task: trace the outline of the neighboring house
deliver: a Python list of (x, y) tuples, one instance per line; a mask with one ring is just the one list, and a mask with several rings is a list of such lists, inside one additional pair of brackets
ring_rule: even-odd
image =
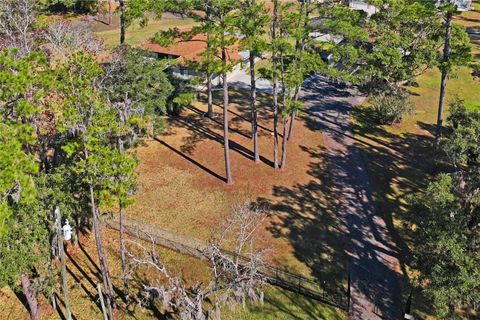
[[(373, 5), (368, 3), (368, 1), (360, 0), (348, 0), (349, 8), (353, 10), (360, 10), (366, 12), (368, 17), (370, 17), (377, 12), (378, 12), (378, 8)], [(472, 0), (451, 0), (452, 2), (456, 4), (459, 11), (467, 11), (472, 9)]]
[[(206, 35), (202, 34), (199, 34), (188, 40), (177, 39), (176, 43), (166, 47), (150, 42), (143, 44), (141, 48), (156, 54), (159, 59), (171, 59), (176, 61), (175, 65), (172, 69), (172, 72), (177, 75), (184, 77), (191, 77), (195, 76), (205, 78), (206, 76), (204, 72), (195, 68), (195, 64), (201, 64), (205, 58), (202, 54), (206, 48)], [(240, 52), (237, 45), (233, 45), (228, 48), (228, 59), (236, 65), (238, 66), (234, 69), (239, 68), (239, 64), (244, 61), (246, 56), (244, 52)], [(220, 80), (217, 74), (213, 82), (218, 84)]]
[(349, 3), (349, 8), (353, 10), (360, 10), (366, 12), (368, 18), (369, 17), (370, 17), (377, 12), (378, 9), (373, 5), (372, 5), (365, 1), (359, 0), (351, 0), (347, 3)]
[(472, 10), (472, 0), (453, 0), (453, 1), (457, 6), (458, 11), (467, 11)]

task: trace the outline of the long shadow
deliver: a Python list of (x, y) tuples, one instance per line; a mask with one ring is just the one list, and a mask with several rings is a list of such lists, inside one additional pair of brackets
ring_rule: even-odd
[[(60, 299), (55, 291), (54, 296), (54, 298), (57, 303), (56, 304), (56, 309), (57, 313), (62, 320), (66, 320), (66, 318), (64, 314), (63, 315), (63, 311), (60, 306), (58, 302)], [(63, 305), (63, 300), (62, 303)]]
[[(251, 118), (231, 110), (232, 109), (229, 109), (229, 113), (242, 120), (247, 122), (251, 123)], [(269, 133), (273, 133), (273, 129), (271, 129), (262, 125), (258, 123), (257, 122), (257, 126), (261, 129)], [(249, 117), (250, 115), (250, 109), (247, 110), (249, 111), (245, 111), (244, 109), (244, 114), (246, 114), (248, 112)], [(214, 105), (214, 106), (219, 108), (223, 108), (223, 106), (215, 104)], [(273, 120), (273, 116), (272, 114), (268, 114), (267, 116), (272, 118)], [(279, 131), (278, 135), (281, 137), (283, 137)]]
[[(217, 142), (223, 145), (223, 136), (202, 125), (201, 123), (198, 123), (198, 119), (191, 118), (176, 118), (172, 120), (190, 131), (191, 136), (185, 139), (186, 143), (181, 148), (183, 153), (192, 153), (196, 143), (205, 139), (209, 139)], [(253, 161), (254, 157), (253, 152), (249, 149), (241, 145), (234, 140), (230, 138), (229, 140), (230, 148), (234, 151), (247, 158)], [(273, 167), (273, 162), (263, 156), (260, 156), (260, 160), (269, 166)]]
[[(332, 127), (320, 126), (321, 130), (334, 132), (335, 134), (352, 139), (361, 144), (366, 145), (380, 152), (386, 153), (388, 156), (406, 161), (410, 161), (403, 156), (399, 156), (387, 150), (391, 149), (401, 154), (401, 151), (392, 146), (387, 144), (384, 142), (374, 138), (360, 134), (364, 138), (374, 141), (379, 144), (386, 148), (382, 148), (360, 139), (351, 134), (347, 133), (346, 127), (344, 131), (340, 125), (338, 129)], [(303, 112), (323, 121), (328, 122), (332, 124), (337, 125), (337, 123), (323, 116), (309, 110), (304, 110)], [(309, 125), (310, 129), (313, 125), (315, 127), (319, 127), (317, 122), (313, 122), (309, 119), (304, 117)]]
[[(249, 91), (241, 90), (233, 90), (229, 92), (229, 100), (231, 104), (235, 104), (237, 109), (240, 113), (234, 111), (229, 108), (229, 113), (242, 120), (251, 123), (251, 111), (250, 106), (248, 102), (250, 98)], [(264, 119), (272, 119), (271, 95), (260, 94), (256, 96), (258, 105), (257, 112), (259, 120)], [(214, 93), (213, 98), (213, 106), (223, 110), (222, 102), (223, 96), (217, 93)], [(207, 99), (205, 94), (201, 94), (199, 97), (199, 101), (206, 103)], [(258, 127), (268, 132), (274, 131), (260, 124)]]
[[(351, 107), (351, 112), (356, 119), (360, 121), (360, 125), (353, 125), (351, 130), (351, 126), (345, 126), (319, 113), (319, 111), (313, 110), (304, 110), (303, 112), (308, 115), (324, 122), (331, 124), (327, 126), (323, 125), (317, 121), (312, 121), (312, 119), (308, 117), (303, 117), (310, 129), (319, 129), (323, 131), (329, 131), (335, 133), (335, 137), (345, 137), (353, 140), (360, 144), (365, 145), (379, 152), (385, 153), (386, 155), (403, 161), (413, 165), (418, 165), (415, 159), (415, 152), (408, 152), (409, 150), (405, 148), (405, 141), (401, 143), (397, 141), (398, 146), (394, 143), (388, 143), (372, 136), (366, 134), (366, 132), (387, 138), (393, 139), (395, 136), (373, 124), (367, 119), (371, 119), (371, 115), (366, 112), (365, 109)], [(352, 130), (358, 135), (366, 139), (375, 142), (378, 146), (361, 139), (350, 133)], [(334, 105), (337, 103), (333, 102), (330, 104)], [(324, 106), (328, 104), (323, 102)]]
[(158, 139), (159, 138), (154, 138), (154, 140), (158, 142), (167, 148), (183, 158), (193, 164), (197, 166), (201, 169), (218, 179), (226, 183), (226, 179), (198, 162), (185, 154), (185, 153), (178, 150), (174, 148), (162, 140)]
[[(96, 288), (96, 284), (84, 270), (78, 264), (68, 252), (66, 252), (67, 256), (69, 259), (71, 263), (82, 275), (92, 287), (92, 288)], [(79, 283), (86, 294), (95, 302), (96, 298), (81, 281), (69, 267), (67, 265), (67, 270), (77, 283)], [(99, 307), (101, 306), (97, 303), (96, 303)], [(99, 277), (99, 275), (96, 276)]]
[[(91, 286), (95, 288), (96, 284), (84, 270), (78, 264), (75, 260), (71, 255), (71, 254), (66, 251), (65, 252), (66, 254), (72, 264), (84, 277), (91, 285)], [(90, 272), (92, 272), (92, 274), (98, 278), (101, 276), (100, 271), (96, 272), (93, 272), (90, 268)]]
[[(57, 311), (59, 315), (62, 319), (66, 319), (66, 318), (63, 313), (59, 305), (59, 303), (57, 303)], [(60, 302), (63, 306), (65, 309), (65, 303), (61, 297), (59, 297), (55, 292), (55, 296), (56, 300)], [(72, 319), (77, 320), (76, 316), (72, 313)]]
[[(276, 311), (280, 311), (289, 317), (287, 319), (296, 319), (300, 320), (305, 318), (299, 316), (295, 313), (295, 309), (299, 309), (308, 316), (308, 319), (317, 320), (326, 320), (343, 319), (341, 312), (333, 309), (328, 309), (328, 314), (323, 313), (325, 310), (323, 306), (317, 302), (309, 299), (301, 298), (294, 294), (283, 290), (275, 290), (274, 294), (265, 294), (265, 304), (261, 306), (257, 305), (253, 305), (249, 306), (249, 310), (254, 316), (257, 312), (261, 314), (268, 313), (276, 314)], [(291, 306), (296, 308), (292, 310)]]
[(457, 19), (460, 20), (471, 22), (478, 23), (480, 24), (480, 19), (470, 18), (462, 16), (458, 16)]
[(13, 290), (13, 291), (17, 298), (25, 308), (29, 313), (29, 309), (27, 299), (23, 292), (18, 290)]
[(91, 264), (96, 270), (96, 272), (91, 272), (93, 273), (97, 275), (97, 276), (101, 274), (101, 271), (94, 260), (92, 258), (88, 252), (86, 251), (81, 242), (79, 242), (79, 246), (81, 250)]
[(94, 21), (102, 24), (107, 26), (109, 25), (108, 22), (102, 20), (98, 18), (93, 18)]
[[(232, 132), (234, 132), (248, 139), (252, 139), (251, 135), (249, 135), (243, 132), (238, 129), (234, 128), (231, 128), (229, 125), (229, 130)], [(191, 106), (187, 107), (186, 108), (188, 109), (199, 115), (203, 115), (203, 111), (195, 107)], [(215, 119), (210, 119), (210, 120), (219, 125), (223, 127), (223, 122), (220, 121), (214, 118)]]
[[(91, 272), (99, 279), (101, 279), (102, 278), (101, 273), (101, 271), (98, 266), (85, 249), (81, 243), (79, 243), (79, 246), (81, 250), (87, 258), (91, 264), (96, 270), (96, 272)], [(123, 291), (115, 286), (116, 285), (112, 285), (112, 288), (115, 293), (124, 300), (124, 298)], [(72, 259), (71, 259), (72, 261), (74, 260)]]
[(273, 199), (258, 198), (257, 202), (268, 205), (274, 218), (268, 229), (274, 237), (287, 239), (293, 247), (295, 257), (309, 267), (312, 276), (328, 294), (345, 295), (345, 287), (347, 279), (346, 258), (343, 247), (343, 237), (341, 229), (339, 228), (340, 222), (336, 216), (334, 205), (335, 200), (330, 197), (332, 190), (326, 175), (327, 171), (322, 161), (322, 151), (320, 147), (313, 149), (302, 147), (302, 152), (308, 152), (312, 160), (308, 172), (311, 177), (310, 182), (297, 184), (292, 187), (273, 186)]

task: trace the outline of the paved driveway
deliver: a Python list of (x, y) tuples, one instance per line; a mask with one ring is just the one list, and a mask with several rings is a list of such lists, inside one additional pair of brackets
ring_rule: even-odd
[[(244, 70), (238, 70), (240, 71), (235, 71), (231, 73), (228, 77), (228, 82), (229, 86), (239, 89), (245, 89), (250, 90), (250, 75)], [(272, 87), (270, 81), (261, 78), (257, 78), (256, 82), (257, 92), (261, 92), (272, 93)]]
[[(393, 241), (381, 212), (375, 206), (369, 177), (355, 141), (350, 123), (349, 111), (353, 107), (362, 103), (365, 99), (356, 91), (331, 82), (319, 76), (312, 76), (304, 82), (300, 98), (305, 102), (305, 112), (310, 115), (312, 124), (323, 129), (327, 161), (337, 196), (337, 212), (342, 219), (352, 285), (350, 319), (360, 320), (379, 319), (402, 319), (401, 283), (402, 277), (399, 259), (399, 249)], [(228, 78), (229, 86), (237, 88), (250, 89), (250, 77), (244, 70), (232, 72)], [(257, 82), (257, 91), (271, 93), (272, 89), (269, 81), (260, 78)]]
[(358, 149), (355, 144), (349, 118), (349, 112), (352, 107), (361, 103), (364, 99), (355, 90), (344, 88), (327, 81), (323, 78), (317, 76), (310, 79), (304, 86), (301, 97), (305, 104), (307, 113), (311, 115), (311, 120), (323, 130), (326, 150), (327, 164), (330, 171), (337, 196), (338, 213), (342, 218), (346, 244), (346, 249), (349, 256), (349, 267), (352, 285), (350, 318), (359, 320), (376, 319), (402, 319), (402, 307), (400, 287), (401, 274), (398, 256), (398, 249), (391, 237), (381, 212), (376, 208), (373, 197), (369, 177)]

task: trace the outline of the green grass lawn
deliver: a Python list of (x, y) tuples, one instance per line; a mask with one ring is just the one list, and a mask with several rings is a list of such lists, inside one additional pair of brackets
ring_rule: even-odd
[[(193, 20), (189, 19), (183, 19), (170, 15), (165, 15), (162, 19), (158, 20), (151, 17), (148, 24), (142, 28), (138, 23), (135, 23), (126, 30), (126, 43), (135, 46), (140, 45), (150, 39), (159, 31), (166, 30), (173, 27), (186, 28), (192, 27), (194, 24)], [(113, 22), (111, 26), (107, 26), (100, 22), (96, 22), (96, 25), (93, 26), (93, 30), (98, 37), (104, 40), (106, 46), (110, 49), (118, 45), (119, 43), (120, 32), (118, 24), (118, 17), (114, 17)]]
[(225, 312), (222, 318), (229, 320), (280, 320), (287, 319), (306, 320), (317, 319), (334, 320), (347, 319), (347, 314), (343, 311), (320, 303), (314, 300), (307, 299), (303, 296), (299, 295), (273, 287), (268, 287), (265, 291), (265, 302), (262, 306), (260, 303), (251, 304), (245, 309), (239, 306), (232, 310)]

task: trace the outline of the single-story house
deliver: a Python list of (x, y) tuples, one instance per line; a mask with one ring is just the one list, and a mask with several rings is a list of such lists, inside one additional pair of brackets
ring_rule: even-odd
[[(160, 59), (169, 59), (176, 60), (176, 63), (172, 69), (172, 72), (177, 75), (184, 77), (191, 77), (195, 76), (203, 78), (207, 76), (203, 71), (196, 69), (195, 64), (198, 63), (198, 64), (202, 63), (205, 58), (203, 54), (207, 46), (206, 42), (207, 38), (207, 34), (196, 34), (190, 40), (177, 39), (175, 43), (169, 46), (162, 46), (159, 44), (148, 42), (143, 44), (142, 48), (155, 54)], [(238, 45), (233, 45), (228, 47), (228, 59), (237, 66), (233, 69), (240, 68), (241, 63), (248, 57), (248, 52), (239, 51)], [(214, 75), (213, 82), (216, 83), (220, 83), (219, 75)], [(186, 29), (180, 32), (187, 32), (190, 30)], [(220, 59), (220, 57), (216, 57), (216, 59)]]
[[(370, 17), (377, 12), (378, 12), (378, 8), (371, 4), (366, 0), (348, 0), (349, 8), (353, 10), (360, 10), (366, 12), (367, 16)], [(458, 11), (468, 11), (472, 9), (472, 0), (452, 0), (455, 5), (456, 3)]]

